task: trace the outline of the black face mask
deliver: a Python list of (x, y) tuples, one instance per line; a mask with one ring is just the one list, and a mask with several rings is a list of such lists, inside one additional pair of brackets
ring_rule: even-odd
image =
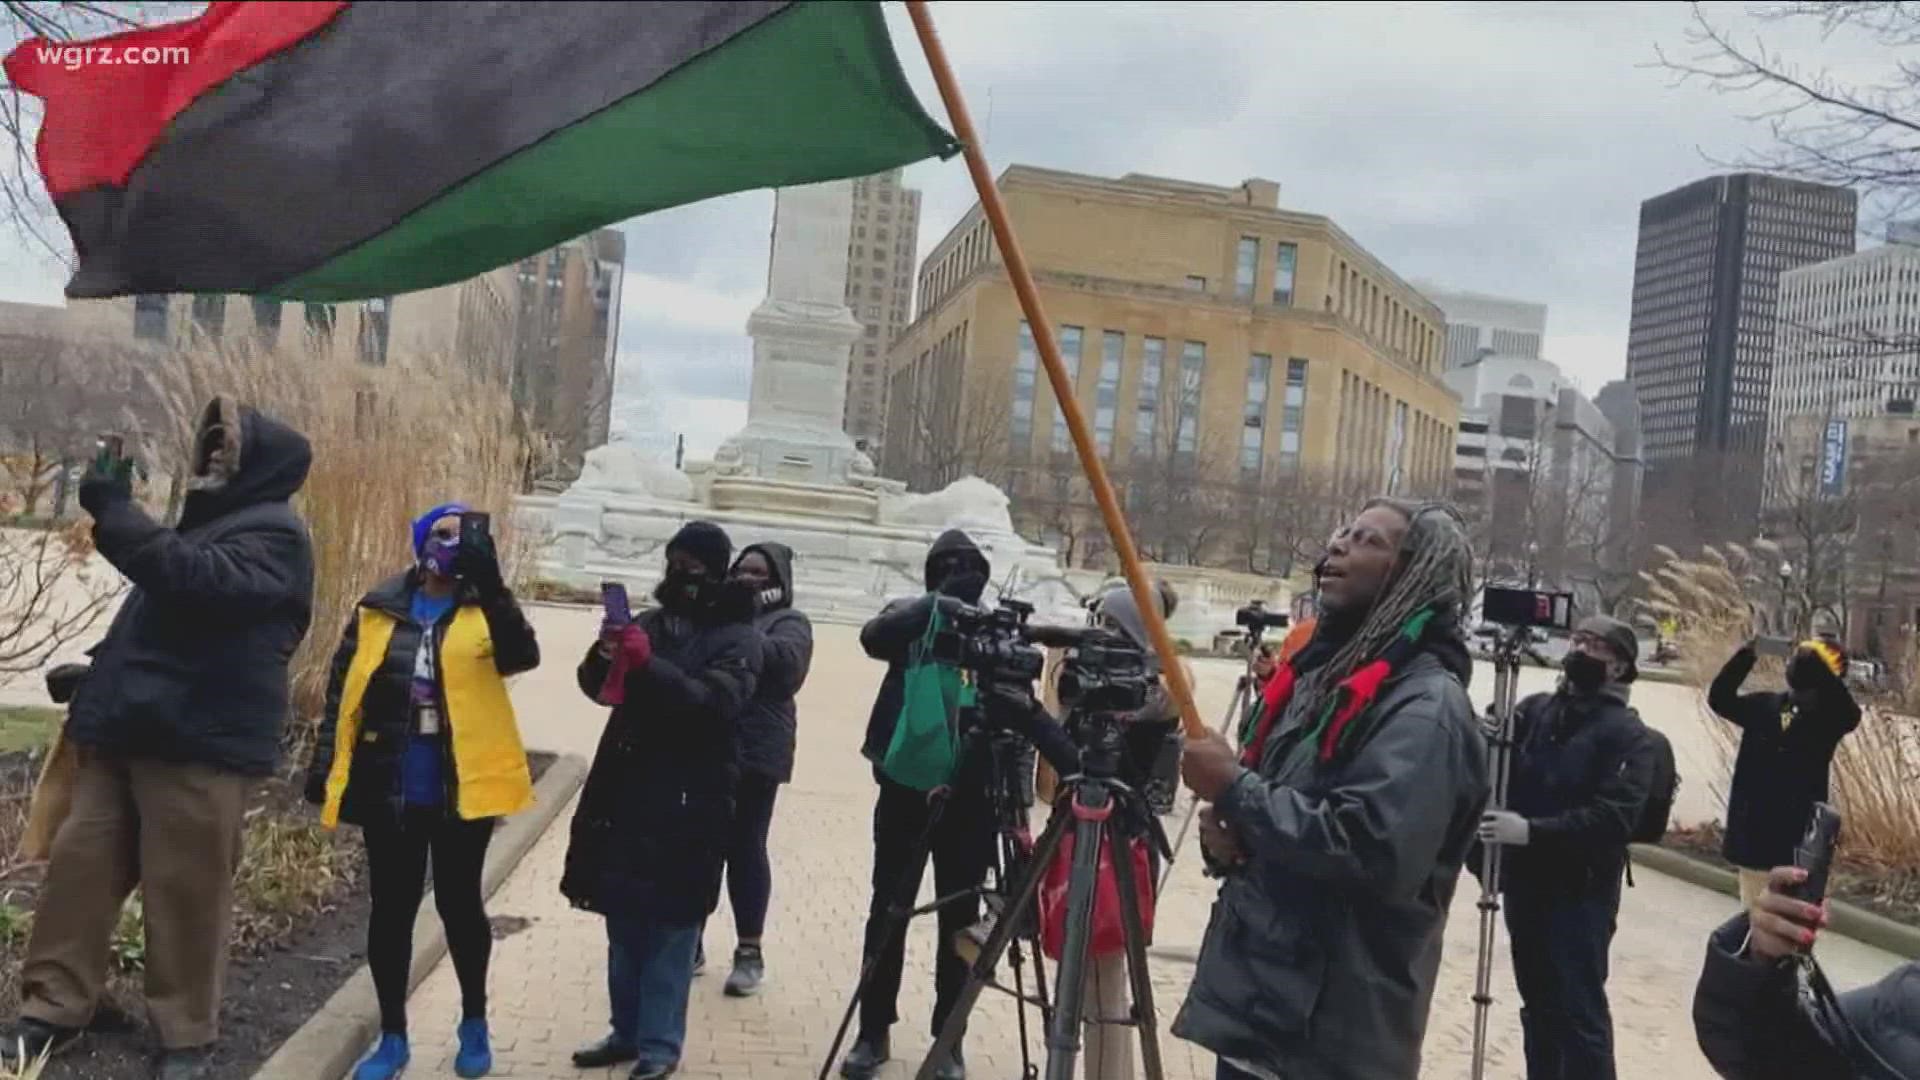
[(1567, 654), (1563, 661), (1563, 668), (1568, 686), (1578, 693), (1590, 694), (1598, 690), (1606, 683), (1608, 674), (1606, 662), (1583, 652), (1573, 651)]
[(968, 604), (978, 604), (987, 584), (987, 576), (973, 569), (961, 568), (945, 576), (940, 582), (938, 590), (941, 594), (958, 599)]
[(702, 606), (712, 600), (714, 591), (720, 583), (705, 575), (677, 570), (669, 570), (656, 590), (655, 597), (667, 610), (684, 611)]

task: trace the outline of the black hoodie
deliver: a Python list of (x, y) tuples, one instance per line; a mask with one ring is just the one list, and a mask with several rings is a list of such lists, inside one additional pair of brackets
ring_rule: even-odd
[(314, 577), (312, 548), (306, 527), (287, 502), (303, 485), (312, 458), (309, 443), (301, 434), (255, 410), (241, 407), (236, 471), (219, 490), (191, 493), (179, 527), (163, 528), (131, 500), (112, 500), (98, 510), (93, 534), (100, 553), (134, 584), (103, 641), (92, 650), (93, 667), (72, 705), (67, 731), (80, 744), (123, 756), (207, 765), (245, 775), (268, 776), (277, 763), (289, 701), (288, 664), (310, 626)]
[(947, 529), (928, 549), (924, 577), (928, 593), (919, 597), (891, 602), (863, 627), (860, 638), (863, 647), (871, 658), (890, 664), (873, 705), (862, 747), (862, 754), (877, 765), (883, 760), (890, 745), (903, 700), (903, 684), (909, 649), (926, 630), (935, 592), (942, 583), (934, 580), (935, 564), (947, 556), (957, 555), (967, 558), (983, 581), (992, 573), (989, 562), (968, 535), (959, 529)]
[(743, 548), (740, 558), (757, 551), (768, 561), (781, 594), (777, 601), (761, 605), (753, 623), (762, 635), (762, 667), (754, 695), (735, 725), (735, 744), (741, 770), (785, 783), (792, 779), (797, 736), (797, 714), (794, 699), (809, 671), (813, 642), (810, 620), (793, 606), (792, 550), (779, 543), (761, 543)]

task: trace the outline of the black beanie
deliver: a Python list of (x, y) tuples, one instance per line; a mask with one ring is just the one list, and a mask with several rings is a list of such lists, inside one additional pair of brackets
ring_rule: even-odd
[(714, 578), (724, 575), (732, 560), (732, 545), (729, 537), (720, 526), (707, 521), (693, 521), (683, 526), (667, 544), (666, 552), (669, 557), (677, 550), (693, 555)]

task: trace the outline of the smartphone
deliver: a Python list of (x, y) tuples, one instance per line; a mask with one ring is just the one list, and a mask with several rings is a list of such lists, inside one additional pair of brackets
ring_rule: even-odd
[(124, 437), (113, 434), (103, 434), (98, 437), (96, 445), (96, 465), (99, 471), (108, 472), (124, 458)]
[(632, 620), (627, 590), (623, 584), (615, 582), (604, 582), (601, 587), (602, 602), (605, 622), (610, 627), (624, 627), (630, 624)]
[(1795, 850), (1794, 865), (1807, 872), (1807, 880), (1789, 890), (1789, 894), (1805, 903), (1818, 904), (1825, 899), (1831, 865), (1842, 823), (1841, 814), (1828, 803), (1815, 803), (1805, 834)]
[(463, 548), (480, 549), (490, 540), (490, 515), (484, 512), (466, 511), (461, 514), (460, 533), (460, 543)]
[(1772, 636), (1762, 636), (1755, 639), (1755, 649), (1758, 656), (1785, 659), (1791, 657), (1795, 648), (1794, 642), (1787, 638)]

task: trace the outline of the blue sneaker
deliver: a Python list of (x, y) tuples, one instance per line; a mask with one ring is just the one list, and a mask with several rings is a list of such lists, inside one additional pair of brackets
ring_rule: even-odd
[(400, 1075), (411, 1059), (407, 1035), (388, 1033), (382, 1035), (372, 1054), (360, 1063), (354, 1074), (354, 1080), (389, 1080)]
[(459, 1048), (455, 1060), (455, 1071), (458, 1076), (470, 1080), (488, 1075), (491, 1071), (493, 1062), (487, 1021), (482, 1017), (462, 1020), (457, 1029)]

